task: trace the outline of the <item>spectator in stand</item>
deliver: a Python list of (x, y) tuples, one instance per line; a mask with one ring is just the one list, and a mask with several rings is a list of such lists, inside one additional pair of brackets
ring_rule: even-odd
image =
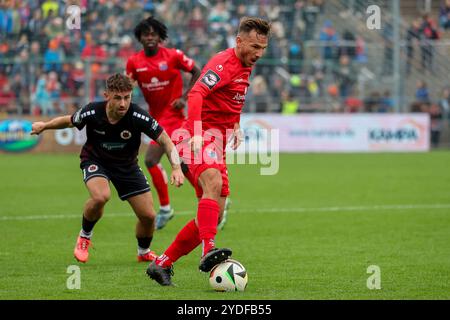
[(36, 85), (35, 91), (32, 97), (32, 114), (35, 115), (47, 115), (47, 116), (52, 114), (52, 107), (50, 99), (50, 95), (47, 89), (47, 75), (44, 73), (40, 75), (40, 76)]
[(64, 36), (66, 26), (65, 25), (62, 18), (60, 17), (56, 17), (51, 19), (49, 23), (44, 27), (44, 31), (48, 39), (59, 38)]
[(62, 64), (64, 57), (64, 55), (60, 47), (59, 41), (55, 38), (56, 39), (52, 39), (49, 43), (48, 49), (46, 51), (44, 55), (44, 71), (46, 72), (55, 71), (60, 72), (62, 69)]
[(406, 40), (407, 61), (406, 66), (406, 71), (408, 75), (410, 74), (411, 70), (412, 61), (414, 58), (414, 52), (415, 48), (414, 47), (416, 43), (420, 43), (422, 30), (421, 29), (421, 19), (419, 18), (415, 18), (417, 19), (414, 19), (407, 31)]
[(423, 103), (430, 103), (430, 102), (429, 92), (426, 81), (418, 80), (416, 86), (416, 101)]
[(434, 42), (440, 38), (435, 22), (430, 18), (428, 14), (424, 14), (422, 24), (422, 44), (421, 48), (422, 58), (422, 66), (424, 70), (433, 73), (433, 68), (434, 46)]
[(303, 37), (305, 41), (308, 41), (313, 39), (314, 38), (314, 34), (316, 27), (316, 23), (318, 19), (318, 16), (320, 12), (320, 4), (315, 0), (309, 0), (306, 4), (303, 9), (303, 15), (302, 17), (305, 24), (304, 35)]
[(342, 39), (344, 43), (343, 45), (339, 47), (339, 57), (343, 55), (347, 55), (352, 60), (355, 58), (356, 54), (356, 38), (354, 34), (349, 30), (345, 30), (343, 34), (343, 35)]
[(353, 87), (356, 82), (357, 73), (349, 57), (344, 55), (339, 58), (339, 65), (335, 67), (334, 74), (336, 79), (339, 84), (340, 97), (344, 99), (350, 94)]
[(11, 89), (14, 94), (16, 98), (15, 102), (16, 108), (19, 113), (25, 114), (29, 114), (30, 109), (29, 111), (28, 105), (29, 105), (27, 88), (25, 79), (22, 78), (20, 73), (15, 73), (12, 79), (11, 84)]
[(436, 148), (439, 147), (441, 133), (443, 126), (443, 116), (442, 111), (439, 105), (437, 104), (431, 104), (429, 110), (430, 117), (431, 143), (432, 147)]
[(391, 24), (386, 22), (383, 28), (382, 34), (384, 42), (384, 58), (382, 70), (382, 75), (391, 75), (393, 71), (393, 53), (394, 55), (393, 46), (393, 28)]
[(289, 90), (283, 90), (281, 94), (281, 113), (285, 115), (296, 114), (299, 110), (299, 103), (298, 99), (295, 99), (292, 94)]
[(352, 90), (351, 94), (346, 98), (344, 102), (344, 107), (345, 105), (344, 111), (348, 113), (357, 113), (362, 111), (363, 107), (363, 101), (359, 98), (359, 94), (356, 90)]
[(58, 1), (52, 0), (47, 0), (43, 2), (41, 7), (44, 19), (45, 18), (49, 17), (47, 16), (52, 16), (52, 14), (56, 16), (59, 12), (59, 5)]
[(356, 38), (356, 48), (355, 52), (356, 54), (355, 61), (362, 64), (366, 64), (368, 61), (367, 53), (367, 49), (366, 44), (363, 38), (359, 34)]
[(439, 101), (439, 105), (441, 108), (443, 114), (443, 118), (446, 119), (450, 120), (450, 89), (448, 88), (444, 88), (442, 91), (441, 97)]
[(380, 93), (377, 91), (373, 91), (375, 92), (371, 92), (370, 96), (367, 97), (364, 101), (365, 112), (370, 112), (368, 113), (377, 112), (378, 109), (379, 110), (381, 104), (381, 100)]
[(60, 107), (61, 87), (61, 85), (58, 79), (57, 73), (53, 71), (48, 74), (46, 85), (46, 91), (48, 92), (50, 100), (52, 112), (57, 113), (61, 112)]
[[(116, 56), (119, 57), (126, 63), (129, 57), (135, 53), (136, 53), (136, 50), (134, 49), (133, 42), (131, 37), (127, 35), (126, 35), (122, 37), (120, 47), (118, 51)], [(124, 69), (125, 69), (125, 65), (124, 63), (123, 68)]]
[(271, 102), (271, 97), (270, 97), (267, 84), (265, 80), (261, 75), (256, 75), (251, 82), (250, 89), (252, 98), (250, 103), (254, 104), (253, 108), (252, 108), (255, 112), (259, 113), (263, 113), (267, 112), (270, 106)]
[(323, 42), (323, 53), (322, 58), (325, 60), (332, 60), (336, 58), (336, 52), (339, 38), (337, 33), (333, 26), (331, 21), (327, 20), (326, 20), (320, 33), (319, 38), (320, 41)]
[(439, 16), (439, 23), (441, 28), (445, 30), (446, 30), (450, 29), (450, 0), (446, 0), (445, 2), (446, 3), (441, 6)]
[(8, 82), (2, 86), (0, 90), (0, 114), (10, 114), (14, 113), (15, 106), (14, 102), (16, 97), (10, 86), (9, 82)]
[(378, 110), (376, 110), (380, 113), (389, 113), (393, 111), (394, 109), (394, 102), (392, 98), (390, 90), (386, 90), (383, 95), (383, 96), (380, 100), (380, 104)]

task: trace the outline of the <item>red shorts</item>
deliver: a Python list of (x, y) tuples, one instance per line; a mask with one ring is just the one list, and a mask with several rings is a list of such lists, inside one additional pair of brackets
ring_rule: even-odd
[(222, 178), (222, 182), (221, 197), (226, 197), (230, 194), (229, 185), (228, 173), (224, 154), (221, 149), (217, 149), (214, 143), (215, 142), (205, 143), (199, 156), (195, 157), (188, 143), (189, 140), (184, 140), (180, 141), (173, 141), (175, 143), (181, 159), (187, 166), (189, 171), (193, 178), (195, 191), (198, 198), (202, 197), (203, 191), (198, 181), (200, 174), (210, 168), (215, 168), (220, 171)]

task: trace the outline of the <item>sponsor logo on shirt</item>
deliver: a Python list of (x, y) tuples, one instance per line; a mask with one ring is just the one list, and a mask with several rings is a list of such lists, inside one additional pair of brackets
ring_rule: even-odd
[(234, 100), (239, 101), (244, 101), (245, 99), (245, 93), (244, 95), (237, 93), (236, 94), (233, 98)]
[(104, 135), (107, 133), (105, 131), (101, 131), (94, 129), (93, 131), (99, 134)]
[(144, 68), (138, 68), (137, 67), (136, 72), (143, 72), (148, 70), (148, 68), (146, 67), (142, 67)]
[(166, 86), (170, 84), (170, 82), (169, 80), (163, 81), (159, 81), (159, 79), (153, 76), (150, 83), (142, 83), (142, 88), (145, 88), (150, 91), (162, 90)]
[(102, 142), (101, 147), (109, 151), (120, 150), (124, 149), (127, 143), (116, 143), (112, 142), (114, 143), (103, 143)]
[(236, 94), (233, 98), (233, 100), (235, 100), (239, 102), (241, 102), (245, 101), (246, 94), (247, 92), (247, 88), (245, 88), (244, 93), (245, 94), (236, 93)]
[(218, 75), (218, 74), (211, 70), (208, 70), (205, 74), (201, 80), (201, 82), (205, 84), (209, 89), (211, 89), (219, 82), (221, 78)]

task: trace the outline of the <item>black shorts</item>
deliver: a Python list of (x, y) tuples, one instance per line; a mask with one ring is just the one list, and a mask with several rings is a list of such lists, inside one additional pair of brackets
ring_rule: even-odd
[(121, 200), (125, 200), (130, 197), (150, 191), (150, 186), (145, 175), (137, 164), (126, 168), (112, 168), (103, 166), (94, 161), (86, 160), (80, 164), (83, 174), (83, 179), (85, 183), (90, 179), (94, 177), (103, 177), (112, 182), (112, 183), (116, 189)]

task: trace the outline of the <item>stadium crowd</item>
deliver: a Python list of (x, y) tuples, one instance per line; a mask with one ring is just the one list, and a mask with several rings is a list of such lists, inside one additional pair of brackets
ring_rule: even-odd
[[(393, 101), (390, 92), (370, 92), (364, 98), (359, 94), (357, 84), (358, 68), (368, 62), (367, 45), (354, 29), (338, 34), (331, 21), (323, 19), (324, 0), (233, 1), (213, 0), (209, 1), (193, 0), (100, 0), (96, 1), (78, 0), (69, 1), (55, 0), (22, 1), (12, 0), (0, 3), (0, 112), (51, 115), (66, 112), (88, 100), (100, 98), (105, 78), (112, 73), (124, 71), (126, 59), (141, 47), (133, 37), (133, 29), (136, 22), (149, 15), (154, 15), (169, 25), (169, 38), (167, 46), (180, 48), (201, 66), (215, 53), (233, 45), (234, 35), (240, 18), (247, 15), (257, 15), (272, 21), (273, 33), (264, 60), (255, 68), (245, 110), (247, 112), (276, 112), (291, 113), (316, 110), (317, 104), (327, 104), (330, 112), (393, 112)], [(407, 33), (410, 41), (435, 36), (427, 23), (430, 19), (416, 22)], [(71, 3), (81, 7), (81, 30), (66, 28), (66, 9)], [(314, 40), (323, 43), (317, 53), (305, 60), (305, 41)], [(450, 0), (441, 8), (439, 24), (443, 30), (447, 30), (450, 5)], [(445, 88), (439, 104), (441, 112), (448, 114), (449, 89)], [(342, 40), (357, 43), (351, 46), (339, 45)], [(425, 67), (430, 58), (422, 52)], [(428, 108), (431, 103), (421, 105)], [(135, 95), (141, 98), (137, 89)]]

